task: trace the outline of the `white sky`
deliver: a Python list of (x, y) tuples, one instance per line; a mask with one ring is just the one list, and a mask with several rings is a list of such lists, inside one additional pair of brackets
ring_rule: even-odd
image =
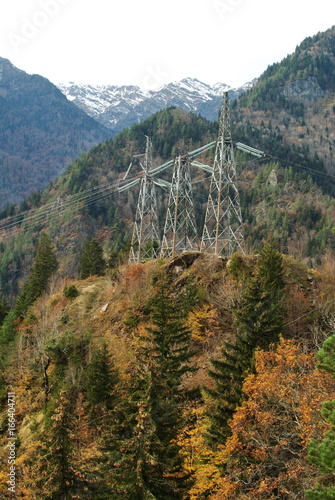
[(326, 30), (335, 24), (335, 0), (212, 0), (80, 0), (2, 0), (0, 6), (0, 57), (8, 58), (15, 66), (29, 73), (36, 73), (46, 77), (54, 83), (70, 81), (97, 84), (135, 84), (149, 89), (158, 87), (165, 83), (188, 77), (196, 78), (208, 84), (223, 82), (237, 87), (260, 75), (271, 63), (279, 61), (294, 50), (304, 38)]

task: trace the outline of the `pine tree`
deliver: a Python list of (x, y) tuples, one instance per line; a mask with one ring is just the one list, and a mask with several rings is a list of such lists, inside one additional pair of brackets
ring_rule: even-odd
[(181, 399), (180, 384), (184, 375), (195, 370), (190, 364), (190, 359), (193, 353), (190, 349), (191, 332), (184, 326), (185, 314), (182, 301), (171, 297), (167, 283), (161, 282), (153, 302), (152, 323), (152, 328), (148, 328), (149, 337), (148, 356), (150, 360), (151, 382), (151, 390), (150, 394), (152, 417), (156, 427), (156, 434), (162, 446), (157, 456), (164, 468), (164, 477), (169, 479), (173, 487), (170, 497), (162, 491), (157, 491), (158, 498), (182, 498), (184, 486), (187, 489), (187, 479), (181, 475), (182, 463), (179, 446), (175, 442), (180, 427), (181, 411)]
[(249, 282), (242, 300), (241, 307), (235, 311), (235, 325), (238, 331), (238, 335), (241, 340), (246, 346), (246, 350), (250, 349), (250, 354), (249, 358), (251, 358), (255, 348), (266, 350), (273, 343), (277, 343), (284, 329), (283, 293), (285, 285), (282, 257), (276, 249), (275, 242), (271, 239), (263, 248), (260, 255), (255, 275)]
[(215, 384), (215, 388), (207, 391), (214, 401), (214, 410), (210, 416), (210, 425), (208, 431), (208, 439), (213, 448), (220, 444), (224, 444), (230, 433), (228, 422), (232, 417), (236, 408), (241, 401), (243, 381), (253, 366), (255, 349), (268, 349), (271, 344), (277, 343), (284, 329), (284, 319), (283, 300), (285, 283), (282, 257), (276, 249), (274, 241), (270, 240), (262, 249), (254, 275), (247, 283), (240, 306), (234, 313), (235, 319), (234, 324), (237, 331), (234, 344), (225, 342), (221, 351), (221, 360), (212, 360), (213, 369), (209, 373)]
[(142, 364), (140, 368), (135, 368), (132, 374), (132, 378), (128, 387), (128, 393), (116, 409), (110, 433), (104, 437), (104, 451), (109, 457), (107, 464), (103, 467), (110, 491), (108, 498), (117, 500), (121, 498), (127, 500), (159, 500), (153, 492), (157, 488), (157, 483), (166, 491), (170, 490), (170, 486), (163, 476), (163, 469), (157, 458), (157, 452), (161, 446), (156, 433), (156, 428), (152, 418), (152, 414), (150, 402), (150, 374), (146, 367)]
[(43, 441), (38, 461), (36, 467), (40, 472), (36, 482), (38, 488), (36, 498), (43, 500), (68, 500), (75, 498), (74, 493), (76, 489), (77, 479), (77, 475), (73, 465), (73, 434), (74, 430), (73, 403), (67, 391), (62, 390), (58, 399), (56, 408), (51, 418), (51, 424)]
[(93, 353), (92, 358), (87, 367), (87, 378), (86, 387), (87, 399), (90, 405), (104, 407), (109, 411), (113, 408), (115, 401), (115, 388), (119, 381), (118, 373), (114, 367), (114, 364), (109, 354), (107, 344), (103, 342), (103, 345), (96, 349)]
[(52, 275), (57, 269), (57, 259), (53, 249), (52, 243), (49, 237), (44, 233), (42, 233), (33, 266), (27, 281), (23, 286), (22, 290), (18, 298), (14, 309), (16, 317), (23, 318), (28, 309), (43, 293), (47, 291), (50, 279)]
[(1, 326), (8, 313), (10, 309), (10, 308), (5, 298), (1, 295), (0, 296), (0, 326)]
[[(322, 416), (331, 423), (331, 428), (322, 441), (318, 442), (316, 440), (312, 440), (309, 447), (309, 458), (310, 462), (318, 467), (323, 477), (321, 482), (314, 491), (306, 491), (306, 497), (310, 500), (335, 500), (335, 487), (334, 483), (335, 469), (335, 399), (324, 403), (321, 412)], [(318, 367), (332, 374), (335, 379), (335, 334), (325, 340), (323, 347), (316, 356), (320, 363)]]
[(213, 369), (209, 371), (209, 375), (213, 379), (215, 387), (211, 389), (206, 388), (205, 390), (212, 399), (214, 407), (209, 416), (209, 426), (206, 433), (207, 439), (210, 445), (214, 448), (221, 444), (225, 443), (230, 434), (230, 429), (228, 424), (242, 398), (242, 387), (244, 379), (250, 365), (247, 355), (242, 355), (246, 350), (244, 344), (237, 338), (235, 345), (225, 342), (221, 352), (221, 359), (211, 360)]
[(168, 283), (160, 283), (156, 294), (152, 302), (152, 326), (142, 338), (143, 346), (140, 350), (137, 364), (138, 368), (133, 375), (127, 396), (119, 406), (109, 441), (110, 451), (110, 473), (114, 488), (117, 492), (115, 498), (136, 499), (178, 500), (183, 498), (188, 487), (188, 478), (183, 471), (183, 460), (180, 453), (180, 448), (176, 441), (181, 422), (182, 398), (180, 386), (183, 375), (191, 371), (190, 360), (192, 353), (189, 348), (190, 332), (184, 325), (183, 313), (175, 300), (170, 295)]
[(103, 250), (101, 246), (98, 241), (94, 238), (85, 241), (81, 254), (79, 262), (79, 274), (81, 279), (86, 279), (87, 277), (95, 275), (100, 276), (104, 275), (106, 267), (106, 262), (103, 255)]

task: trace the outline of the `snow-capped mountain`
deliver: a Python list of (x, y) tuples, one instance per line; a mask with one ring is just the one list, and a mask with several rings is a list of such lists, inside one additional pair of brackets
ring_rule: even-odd
[(98, 86), (72, 83), (74, 82), (58, 84), (59, 89), (65, 94), (67, 98), (92, 117), (115, 133), (133, 123), (137, 123), (165, 107), (174, 106), (198, 113), (211, 120), (216, 119), (221, 105), (221, 97), (224, 91), (228, 91), (232, 100), (252, 86), (252, 82), (238, 88), (233, 88), (226, 84), (221, 83), (211, 86), (192, 78), (186, 78), (180, 81), (173, 82), (163, 86), (157, 90), (148, 90), (135, 86), (118, 86), (110, 85)]

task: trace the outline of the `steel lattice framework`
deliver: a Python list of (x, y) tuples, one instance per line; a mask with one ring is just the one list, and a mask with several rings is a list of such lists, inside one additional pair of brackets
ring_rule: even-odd
[(169, 257), (187, 250), (198, 249), (198, 241), (193, 200), (191, 176), (190, 171), (190, 160), (189, 155), (180, 156), (175, 159), (172, 180), (169, 197), (166, 217), (163, 237), (161, 247), (161, 257)]
[(223, 103), (220, 119), (218, 140), (216, 146), (215, 156), (206, 211), (201, 244), (201, 251), (205, 251), (209, 253), (230, 255), (239, 249), (244, 254), (243, 245), (242, 220), (238, 189), (236, 186), (236, 171), (231, 130), (228, 96), (228, 92), (224, 92)]
[(155, 184), (149, 172), (152, 168), (152, 143), (149, 137), (146, 137), (146, 149), (144, 161), (144, 165), (141, 164), (144, 173), (140, 183), (140, 189), (133, 230), (129, 260), (130, 263), (140, 262), (142, 260), (150, 259), (158, 257), (159, 237), (159, 230), (157, 212), (157, 204), (156, 199)]

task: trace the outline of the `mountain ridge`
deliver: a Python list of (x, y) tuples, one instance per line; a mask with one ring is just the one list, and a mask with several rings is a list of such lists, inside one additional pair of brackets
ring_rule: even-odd
[(75, 159), (81, 152), (108, 138), (110, 134), (106, 128), (99, 124), (85, 113), (67, 100), (58, 88), (45, 78), (38, 75), (30, 75), (14, 66), (8, 59), (0, 58), (0, 176), (2, 180), (0, 187), (0, 208), (9, 203), (19, 203), (32, 192), (43, 189), (63, 172), (71, 161)]
[(208, 119), (217, 119), (217, 112), (213, 118), (212, 113), (207, 113), (204, 105), (214, 101), (216, 106), (220, 106), (221, 98), (224, 91), (228, 91), (232, 100), (251, 87), (253, 83), (249, 82), (239, 88), (234, 88), (224, 83), (218, 83), (212, 86), (202, 82), (195, 78), (185, 78), (179, 81), (168, 83), (155, 90), (148, 90), (135, 85), (94, 85), (69, 82), (56, 84), (68, 99), (95, 119), (115, 133), (126, 127), (143, 120), (152, 114), (166, 107), (174, 106), (197, 113), (202, 109), (202, 115)]

